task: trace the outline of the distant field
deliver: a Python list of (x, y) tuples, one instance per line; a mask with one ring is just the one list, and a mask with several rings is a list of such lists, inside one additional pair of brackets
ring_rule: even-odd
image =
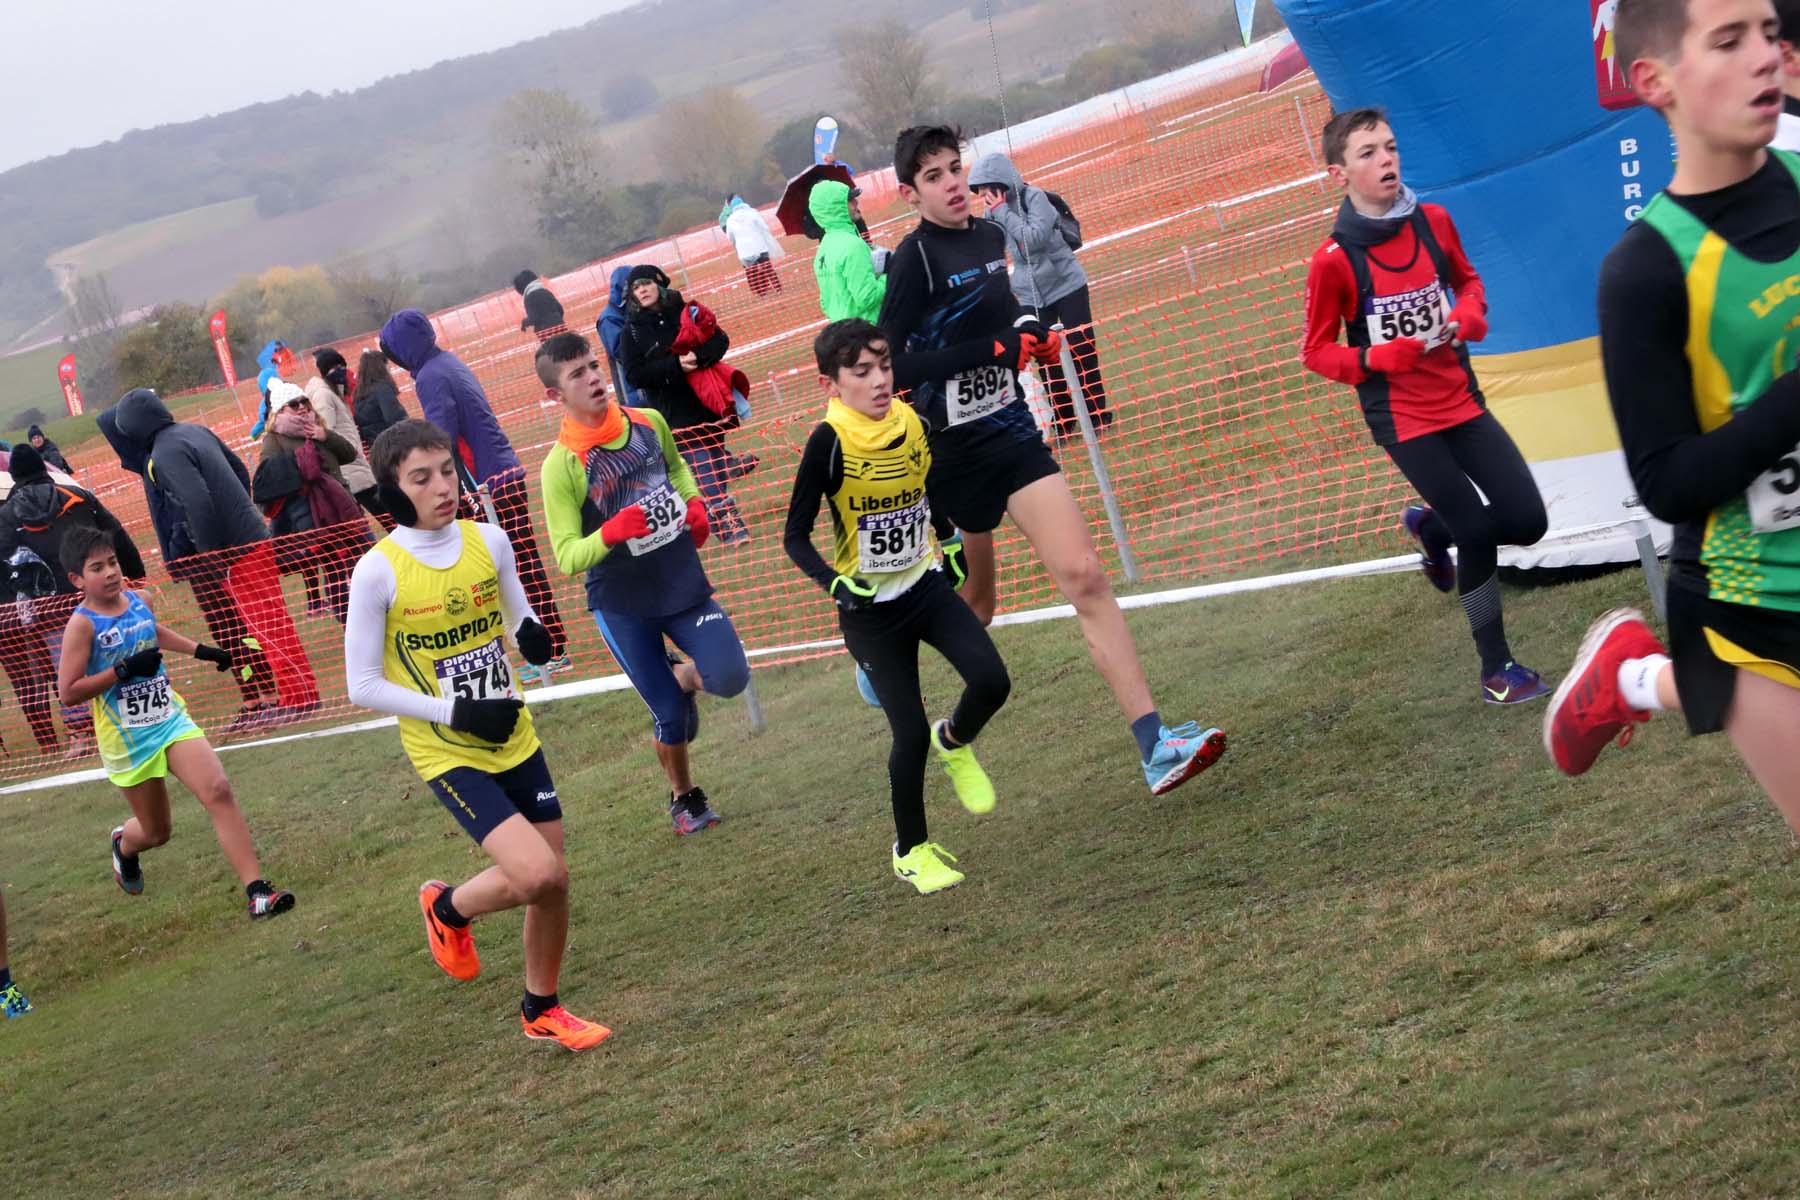
[(83, 243), (56, 251), (46, 261), (53, 271), (69, 270), (76, 274), (112, 272), (147, 256), (158, 254), (200, 239), (215, 237), (258, 220), (253, 199), (245, 197), (192, 209), (123, 227)]
[(0, 429), (9, 428), (26, 408), (39, 407), (49, 418), (56, 418), (65, 412), (60, 387), (56, 378), (56, 364), (66, 350), (59, 344), (0, 358)]

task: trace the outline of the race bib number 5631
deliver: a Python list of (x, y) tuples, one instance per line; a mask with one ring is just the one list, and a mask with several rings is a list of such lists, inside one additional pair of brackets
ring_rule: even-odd
[(948, 425), (953, 427), (992, 414), (1016, 399), (1013, 371), (996, 363), (953, 375), (945, 384)]
[(1371, 345), (1381, 345), (1403, 338), (1414, 338), (1423, 342), (1428, 351), (1449, 340), (1449, 304), (1441, 283), (1435, 280), (1427, 286), (1395, 295), (1371, 297), (1364, 306)]

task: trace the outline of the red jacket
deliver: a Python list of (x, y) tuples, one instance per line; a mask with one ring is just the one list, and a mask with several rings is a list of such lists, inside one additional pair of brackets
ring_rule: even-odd
[[(688, 373), (687, 382), (701, 403), (715, 415), (732, 417), (731, 423), (735, 425), (736, 411), (733, 390), (748, 398), (750, 387), (747, 374), (721, 361)], [(678, 332), (670, 348), (671, 353), (678, 356), (693, 350), (713, 338), (717, 331), (716, 319), (709, 309), (696, 303), (688, 303), (682, 310)]]
[[(1359, 357), (1363, 348), (1398, 336), (1441, 337), (1449, 306), (1431, 310), (1425, 298), (1445, 283), (1455, 294), (1456, 306), (1486, 313), (1485, 289), (1466, 255), (1452, 220), (1441, 206), (1423, 203), (1418, 208), (1443, 255), (1444, 277), (1411, 222), (1386, 243), (1360, 251), (1368, 261), (1373, 296), (1361, 296), (1352, 256), (1360, 252), (1331, 237), (1310, 259), (1306, 293), (1306, 327), (1302, 357), (1307, 369), (1355, 388), (1375, 442), (1385, 445), (1401, 442), (1463, 423), (1485, 410), (1485, 401), (1464, 347), (1445, 340), (1426, 353), (1415, 370), (1395, 378), (1362, 369)], [(1347, 327), (1347, 345), (1339, 341), (1340, 327)], [(1370, 316), (1376, 316), (1376, 329), (1370, 329)]]

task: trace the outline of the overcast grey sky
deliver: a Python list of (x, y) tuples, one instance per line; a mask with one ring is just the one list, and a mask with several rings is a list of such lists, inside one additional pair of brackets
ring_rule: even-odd
[(429, 4), (394, 0), (80, 0), (0, 0), (0, 169), (116, 138), (131, 129), (188, 120), (304, 91), (348, 90), (440, 61), (509, 45), (625, 7), (629, 0), (435, 0)]

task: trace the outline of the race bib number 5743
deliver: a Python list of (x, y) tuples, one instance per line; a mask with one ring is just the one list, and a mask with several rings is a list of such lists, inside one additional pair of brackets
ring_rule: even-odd
[(516, 695), (504, 643), (498, 636), (484, 645), (439, 659), (434, 666), (441, 697), (448, 700), (510, 698)]

